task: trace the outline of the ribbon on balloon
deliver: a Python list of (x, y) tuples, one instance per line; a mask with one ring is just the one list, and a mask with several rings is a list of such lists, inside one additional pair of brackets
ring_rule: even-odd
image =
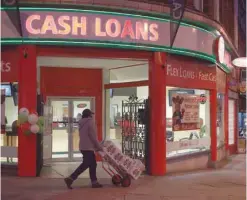
[(34, 134), (43, 133), (44, 121), (44, 120), (43, 116), (38, 116), (37, 112), (28, 112), (30, 111), (26, 108), (22, 108), (19, 110), (18, 121), (18, 125), (26, 135)]

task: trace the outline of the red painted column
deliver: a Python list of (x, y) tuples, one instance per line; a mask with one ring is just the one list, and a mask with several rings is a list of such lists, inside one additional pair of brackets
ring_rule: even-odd
[(165, 83), (166, 73), (165, 67), (163, 67), (165, 64), (165, 53), (161, 53), (157, 52), (153, 56), (149, 63), (149, 86), (150, 108), (150, 124), (149, 147), (150, 175), (159, 176), (163, 176), (166, 172), (166, 133), (165, 135), (166, 127), (166, 87)]
[(237, 100), (235, 100), (235, 104), (234, 109), (235, 107), (234, 112), (235, 117), (234, 128), (235, 131), (234, 134), (235, 139), (234, 142), (235, 140), (234, 145), (234, 153), (237, 153), (238, 135), (239, 135), (238, 122), (238, 115), (239, 109), (238, 111), (239, 105), (239, 101)]
[(226, 87), (225, 91), (224, 108), (225, 112), (224, 113), (224, 122), (225, 138), (225, 148), (227, 152), (229, 149), (229, 135), (228, 125), (229, 121), (228, 123), (229, 116), (228, 118), (229, 112), (229, 108), (228, 104), (229, 102), (228, 91), (228, 87)]
[(211, 161), (217, 161), (217, 91), (215, 90), (211, 90), (210, 93), (210, 109), (211, 127)]
[[(37, 84), (36, 53), (36, 47), (29, 45), (21, 45), (19, 48), (19, 56), (20, 54), (19, 61), (19, 85), (18, 108), (26, 107), (30, 111), (36, 111), (36, 106), (37, 102), (36, 101)], [(32, 177), (36, 176), (36, 135), (34, 134), (27, 136), (23, 133), (21, 129), (19, 129), (18, 140), (18, 175), (21, 176)]]

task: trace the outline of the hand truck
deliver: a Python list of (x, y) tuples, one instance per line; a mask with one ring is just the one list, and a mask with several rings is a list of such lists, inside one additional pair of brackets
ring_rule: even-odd
[(112, 158), (103, 152), (98, 152), (99, 154), (102, 158), (102, 168), (110, 175), (112, 179), (112, 183), (116, 186), (129, 187), (131, 184), (131, 177), (127, 172), (120, 168), (117, 164), (112, 161)]

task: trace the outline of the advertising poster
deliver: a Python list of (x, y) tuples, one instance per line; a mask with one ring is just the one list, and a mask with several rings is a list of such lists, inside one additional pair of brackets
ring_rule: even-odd
[(5, 121), (6, 123), (5, 114), (5, 90), (3, 89), (1, 89), (1, 134), (4, 134), (5, 132), (5, 125), (6, 127)]
[(182, 94), (178, 94), (174, 93), (172, 96), (172, 109), (173, 113), (172, 118), (172, 127), (173, 131), (174, 131), (195, 130), (200, 129), (200, 120), (199, 116), (200, 108), (200, 96), (198, 95)]

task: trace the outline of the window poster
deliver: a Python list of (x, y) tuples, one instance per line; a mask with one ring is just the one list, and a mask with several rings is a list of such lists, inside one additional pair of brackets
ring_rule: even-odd
[(1, 91), (1, 133), (4, 134), (5, 132), (6, 123), (5, 110), (5, 91), (3, 88)]
[(173, 112), (172, 121), (172, 127), (173, 131), (174, 131), (195, 130), (200, 129), (200, 119), (199, 115), (200, 111), (200, 96), (198, 95), (184, 94), (178, 94), (174, 93), (172, 96), (172, 108)]

